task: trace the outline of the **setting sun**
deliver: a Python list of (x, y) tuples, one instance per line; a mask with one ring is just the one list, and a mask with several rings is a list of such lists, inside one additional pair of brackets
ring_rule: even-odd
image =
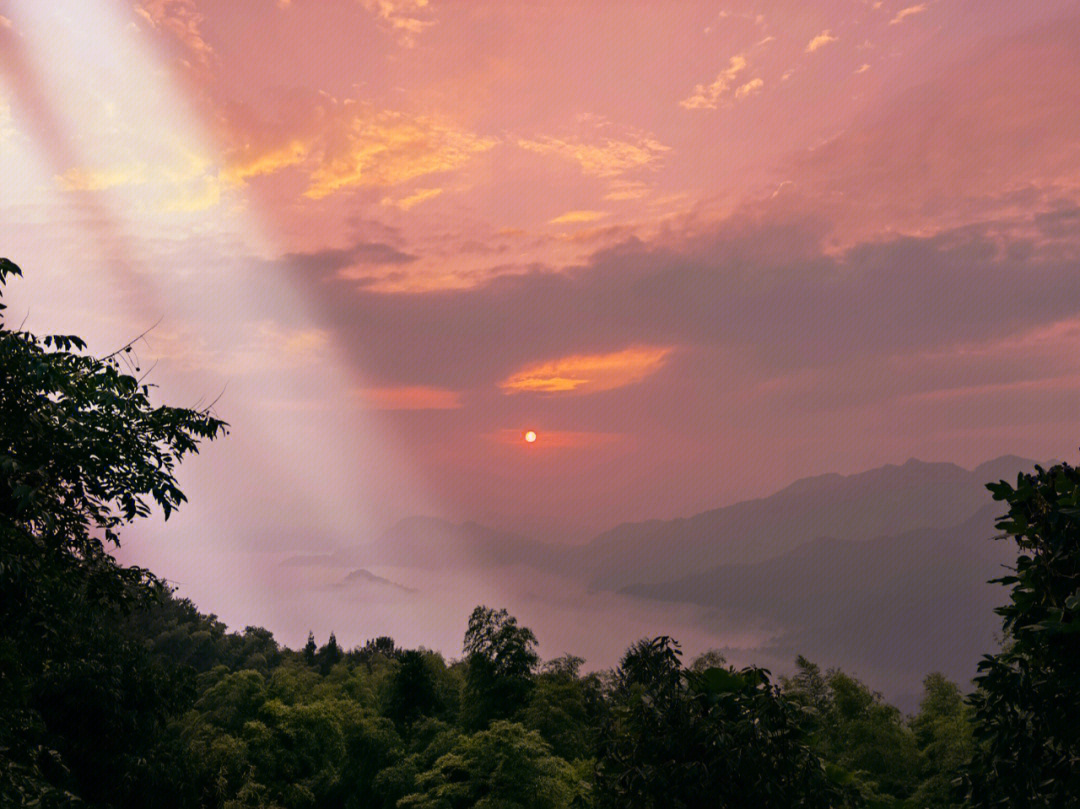
[(527, 443), (533, 443), (537, 440), (537, 435), (535, 431), (529, 430), (524, 434), (524, 438)]

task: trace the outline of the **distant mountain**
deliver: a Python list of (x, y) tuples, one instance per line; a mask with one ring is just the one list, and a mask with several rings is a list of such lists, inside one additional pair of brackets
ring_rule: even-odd
[(412, 588), (407, 587), (372, 573), (365, 569), (358, 569), (350, 572), (336, 585), (340, 588), (361, 589), (365, 591), (384, 591), (388, 590), (408, 593), (417, 592)]
[(628, 586), (622, 592), (640, 597), (692, 603), (715, 611), (716, 620), (756, 618), (777, 629), (777, 638), (763, 650), (788, 661), (798, 654), (853, 670), (884, 672), (915, 687), (923, 675), (936, 669), (963, 683), (972, 678), (979, 656), (993, 649), (1002, 621), (992, 610), (1006, 600), (1006, 588), (986, 583), (1015, 561), (1015, 545), (994, 541), (994, 519), (1002, 509), (991, 503), (957, 526), (918, 529), (872, 540), (817, 539), (773, 559), (749, 564), (726, 564), (666, 583)]
[(636, 584), (659, 584), (723, 565), (752, 563), (778, 557), (818, 538), (855, 541), (962, 523), (992, 500), (984, 484), (1031, 468), (1035, 462), (1009, 455), (967, 470), (951, 463), (928, 463), (912, 459), (902, 465), (890, 465), (853, 475), (828, 474), (800, 480), (770, 496), (709, 511), (688, 518), (619, 525), (572, 551), (572, 567), (590, 576), (595, 588), (616, 590)]

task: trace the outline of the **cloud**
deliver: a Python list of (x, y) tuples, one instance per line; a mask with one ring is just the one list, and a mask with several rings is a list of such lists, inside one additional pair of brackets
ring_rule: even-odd
[(160, 162), (148, 164), (142, 163), (105, 168), (75, 167), (53, 178), (60, 188), (68, 192), (98, 192), (140, 186), (141, 204), (166, 212), (206, 210), (219, 204), (223, 193), (232, 183), (223, 179), (210, 159), (188, 150), (181, 148), (170, 154), (163, 155)]
[(838, 40), (838, 38), (831, 35), (830, 30), (826, 29), (820, 34), (811, 39), (805, 49), (805, 53), (812, 53), (829, 44)]
[(499, 384), (504, 393), (536, 392), (545, 393), (585, 393), (611, 390), (640, 382), (663, 367), (672, 351), (671, 347), (631, 347), (621, 351), (605, 354), (573, 355), (529, 365), (519, 370)]
[(549, 220), (549, 224), (563, 224), (584, 223), (596, 221), (609, 215), (608, 212), (593, 210), (575, 210), (567, 212)]
[(204, 18), (198, 9), (194, 0), (143, 0), (135, 5), (135, 12), (150, 24), (152, 28), (167, 31), (204, 67), (210, 63), (214, 55), (214, 50), (203, 37), (201, 28)]
[[(396, 294), (352, 286), (348, 282), (312, 283), (309, 290), (346, 350), (364, 357), (364, 371), (386, 387), (419, 385), (460, 390), (494, 387), (504, 391), (586, 392), (645, 378), (668, 360), (663, 347), (684, 346), (686, 361), (706, 345), (728, 352), (761, 374), (826, 366), (860, 357), (883, 357), (1005, 336), (1045, 323), (1080, 316), (1080, 276), (1075, 270), (1080, 240), (1074, 235), (1025, 253), (1016, 248), (1033, 240), (1026, 232), (1063, 227), (1056, 216), (1041, 226), (1031, 217), (1016, 225), (964, 227), (925, 237), (876, 238), (834, 255), (825, 251), (832, 226), (817, 211), (818, 203), (790, 193), (712, 224), (694, 223), (647, 242), (632, 238), (598, 253), (578, 267), (524, 269), (499, 275), (467, 288)], [(581, 351), (589, 345), (632, 346), (612, 353)], [(1001, 300), (1011, 301), (1007, 317), (1001, 316)]]
[(405, 386), (407, 387), (367, 388), (357, 391), (358, 398), (368, 407), (378, 410), (399, 411), (434, 410), (459, 409), (462, 405), (460, 392), (448, 389), (424, 386)]
[(760, 92), (764, 84), (762, 78), (755, 78), (737, 88), (735, 95), (735, 99), (741, 99)]
[(643, 182), (631, 181), (617, 181), (610, 184), (610, 190), (605, 194), (604, 199), (611, 201), (619, 201), (639, 199), (649, 195), (651, 191), (650, 187)]
[(856, 74), (861, 74), (869, 71), (871, 67), (869, 63), (864, 63), (858, 68), (853, 72)]
[(737, 76), (747, 65), (747, 60), (741, 55), (737, 55), (730, 58), (728, 67), (719, 73), (715, 81), (708, 85), (697, 85), (691, 95), (679, 102), (681, 106), (687, 109), (716, 109), (723, 95), (727, 92)]
[(310, 145), (299, 139), (295, 139), (284, 145), (264, 151), (258, 151), (248, 144), (241, 150), (230, 155), (227, 166), (223, 172), (224, 179), (233, 184), (242, 184), (252, 177), (273, 174), (285, 168), (301, 164), (308, 158)]
[(898, 24), (908, 17), (922, 13), (927, 10), (927, 5), (924, 3), (917, 5), (906, 7), (897, 12), (894, 18), (890, 21), (890, 25)]
[(584, 174), (602, 178), (613, 178), (634, 170), (652, 167), (671, 149), (649, 135), (641, 135), (627, 139), (605, 139), (598, 142), (550, 137), (518, 140), (518, 147), (540, 154), (552, 155), (578, 163)]
[(1000, 37), (942, 66), (931, 79), (896, 93), (879, 112), (827, 142), (794, 157), (783, 173), (796, 180), (801, 191), (817, 197), (846, 240), (866, 238), (883, 229), (929, 233), (974, 220), (999, 218), (1002, 209), (1020, 209), (1036, 201), (1010, 202), (1010, 195), (1026, 188), (1077, 188), (1080, 178), (1077, 168), (1075, 132), (1080, 131), (1080, 83), (1063, 79), (1076, 71), (1076, 50), (1071, 46), (1080, 36), (1080, 17), (1030, 31)]
[(430, 17), (431, 8), (428, 0), (361, 0), (362, 7), (374, 14), (397, 36), (399, 44), (405, 47), (414, 47), (417, 36), (436, 23)]
[(128, 166), (109, 169), (96, 169), (75, 167), (60, 175), (56, 175), (55, 180), (64, 191), (98, 191), (118, 187), (143, 184), (147, 182), (147, 172), (145, 166)]
[(280, 262), (303, 273), (319, 276), (332, 275), (340, 270), (361, 265), (370, 266), (406, 264), (416, 260), (415, 256), (401, 251), (385, 243), (369, 242), (360, 242), (345, 248), (331, 248), (305, 253), (285, 253)]
[(442, 194), (444, 189), (440, 188), (423, 188), (415, 190), (415, 192), (403, 198), (395, 200), (388, 197), (381, 201), (382, 206), (395, 207), (401, 210), (406, 211), (421, 203), (434, 198)]
[(343, 189), (363, 187), (389, 187), (423, 176), (445, 172), (461, 168), (477, 154), (490, 150), (499, 143), (495, 139), (482, 137), (424, 117), (410, 117), (398, 112), (383, 111), (370, 116), (360, 115), (353, 118), (339, 143), (329, 144), (323, 153), (321, 162), (311, 173), (311, 181), (303, 196), (318, 200)]

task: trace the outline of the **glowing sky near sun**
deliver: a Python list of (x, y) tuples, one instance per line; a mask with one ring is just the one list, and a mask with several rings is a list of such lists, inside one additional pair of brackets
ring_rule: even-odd
[(1035, 457), (1065, 456), (1076, 447), (1080, 394), (1080, 3), (983, 0), (772, 2), (440, 2), (436, 0), (144, 0), (137, 2), (43, 3), (0, 0), (0, 249), (28, 271), (14, 298), (31, 327), (89, 332), (100, 348), (158, 322), (143, 350), (163, 391), (210, 400), (238, 429), (191, 468), (192, 530), (225, 513), (238, 526), (238, 547), (283, 547), (364, 533), (421, 510), (549, 536), (587, 533), (624, 520), (685, 514), (773, 489), (807, 473), (857, 470), (914, 456), (971, 464), (1008, 451)]

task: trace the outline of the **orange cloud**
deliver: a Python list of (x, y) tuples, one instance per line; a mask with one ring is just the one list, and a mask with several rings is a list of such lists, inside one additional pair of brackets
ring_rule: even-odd
[(96, 191), (123, 186), (141, 184), (147, 181), (146, 170), (143, 166), (131, 166), (100, 170), (80, 167), (75, 167), (60, 175), (56, 175), (55, 179), (61, 188), (67, 191)]
[(388, 207), (396, 207), (401, 210), (406, 211), (419, 204), (442, 194), (444, 189), (440, 188), (422, 188), (416, 190), (414, 193), (403, 198), (395, 200), (389, 197), (382, 199), (381, 204)]
[(653, 166), (670, 148), (651, 137), (643, 135), (632, 140), (607, 139), (599, 143), (590, 143), (579, 140), (548, 137), (531, 140), (520, 139), (517, 144), (522, 148), (539, 154), (552, 155), (577, 162), (585, 174), (603, 178), (616, 177), (629, 171)]
[(284, 146), (259, 152), (248, 145), (244, 150), (231, 156), (228, 167), (223, 173), (224, 179), (233, 184), (241, 184), (251, 177), (272, 174), (282, 169), (302, 163), (308, 157), (309, 145), (300, 139), (295, 139)]
[(559, 393), (586, 393), (610, 390), (640, 382), (662, 368), (673, 349), (669, 347), (632, 347), (615, 353), (584, 355), (573, 355), (526, 366), (500, 383), (500, 388), (507, 394), (523, 392)]
[(651, 194), (651, 190), (645, 183), (639, 182), (616, 181), (611, 183), (609, 192), (604, 196), (604, 200), (617, 201), (639, 199)]
[(310, 185), (303, 195), (313, 199), (321, 199), (343, 188), (393, 186), (421, 176), (453, 170), (461, 167), (475, 155), (493, 148), (498, 141), (453, 128), (422, 117), (412, 118), (400, 113), (385, 111), (372, 116), (356, 116), (344, 137), (344, 149), (328, 150), (321, 165), (312, 172)]
[(741, 99), (760, 92), (764, 83), (761, 78), (755, 78), (739, 87), (735, 92), (735, 99)]
[(391, 31), (397, 35), (399, 44), (409, 48), (415, 45), (416, 36), (434, 24), (433, 20), (424, 17), (431, 12), (428, 0), (360, 0), (363, 7), (377, 16)]
[(723, 98), (730, 88), (738, 74), (746, 68), (748, 62), (743, 55), (737, 55), (730, 58), (728, 67), (721, 71), (713, 82), (708, 85), (697, 84), (692, 95), (680, 101), (679, 104), (686, 109), (716, 109)]
[(213, 49), (202, 36), (201, 27), (204, 17), (198, 10), (194, 0), (144, 0), (135, 6), (135, 12), (150, 24), (154, 28), (168, 31), (205, 66), (209, 63), (214, 54)]
[(576, 210), (567, 212), (549, 220), (549, 224), (567, 224), (592, 222), (607, 216), (608, 212), (592, 210)]
[(837, 37), (832, 36), (828, 28), (820, 34), (811, 39), (805, 50), (806, 53), (812, 53), (833, 42), (837, 41)]
[(360, 399), (370, 408), (380, 410), (443, 410), (456, 409), (462, 406), (459, 392), (447, 389), (422, 386), (408, 386), (404, 387), (362, 389), (357, 392)]
[(890, 25), (899, 24), (906, 18), (926, 11), (927, 5), (924, 3), (901, 9), (890, 22)]

